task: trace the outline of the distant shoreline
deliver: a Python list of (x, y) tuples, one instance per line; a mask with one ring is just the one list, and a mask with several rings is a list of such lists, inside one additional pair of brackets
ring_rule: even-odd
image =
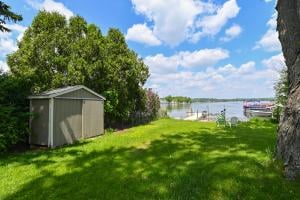
[(213, 99), (201, 98), (196, 98), (192, 99), (192, 102), (229, 102), (246, 101), (273, 101), (276, 99), (274, 98), (242, 98), (226, 99), (217, 99), (211, 98)]
[[(226, 99), (208, 98), (193, 98), (191, 102), (192, 103), (209, 103), (226, 102), (232, 102), (249, 101), (275, 101), (275, 98), (242, 98)], [(164, 100), (164, 98), (161, 98), (161, 103), (166, 104), (189, 104), (191, 103), (183, 102), (171, 102), (169, 103)]]

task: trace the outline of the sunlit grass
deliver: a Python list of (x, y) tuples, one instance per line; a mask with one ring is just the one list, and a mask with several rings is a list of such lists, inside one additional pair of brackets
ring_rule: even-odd
[(272, 153), (275, 145), (276, 125), (263, 121), (254, 121), (241, 124), (236, 128), (217, 128), (215, 124), (163, 119), (147, 125), (137, 127), (81, 142), (72, 146), (51, 150), (43, 150), (11, 155), (0, 158), (0, 199), (123, 199), (300, 199), (300, 184), (296, 182), (290, 182), (283, 179), (280, 166), (272, 161)]

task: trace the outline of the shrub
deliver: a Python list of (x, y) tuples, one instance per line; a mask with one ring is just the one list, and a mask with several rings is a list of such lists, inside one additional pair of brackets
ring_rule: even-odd
[(160, 99), (158, 95), (151, 90), (153, 89), (147, 89), (146, 94), (146, 106), (145, 115), (151, 120), (156, 119), (158, 117), (160, 106)]
[(27, 138), (29, 131), (28, 127), (29, 117), (29, 113), (28, 102), (26, 98), (30, 91), (29, 88), (30, 83), (27, 81), (21, 80), (4, 73), (0, 73), (0, 134), (0, 152), (4, 152), (19, 142), (25, 142)]

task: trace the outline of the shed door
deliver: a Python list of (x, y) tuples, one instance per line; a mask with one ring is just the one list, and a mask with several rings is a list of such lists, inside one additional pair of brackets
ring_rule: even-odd
[(82, 102), (81, 100), (63, 99), (55, 99), (54, 104), (54, 114), (53, 133), (54, 146), (57, 146), (69, 143), (72, 143), (77, 140), (81, 138), (82, 138)]
[(31, 112), (35, 114), (31, 122), (31, 127), (30, 144), (47, 145), (48, 145), (48, 141), (49, 111), (49, 100), (47, 99), (39, 99), (35, 100), (31, 100)]
[(103, 108), (102, 101), (90, 100), (83, 100), (83, 105), (82, 103), (83, 109), (83, 113), (82, 117), (83, 123), (83, 132), (84, 138), (94, 137), (103, 133)]

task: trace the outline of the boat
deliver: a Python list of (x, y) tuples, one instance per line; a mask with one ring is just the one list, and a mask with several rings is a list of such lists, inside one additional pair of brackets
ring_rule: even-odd
[(243, 104), (244, 112), (245, 116), (252, 117), (272, 117), (272, 112), (274, 108), (274, 103), (272, 102), (267, 102), (253, 101), (247, 102), (249, 101), (245, 101)]
[(252, 101), (250, 102), (246, 101), (243, 103), (243, 107), (246, 111), (246, 109), (253, 110), (260, 110), (258, 111), (267, 110), (272, 110), (273, 106), (274, 108), (274, 103), (270, 102), (264, 102), (256, 101)]
[(272, 117), (272, 110), (250, 110), (250, 115), (253, 117)]

